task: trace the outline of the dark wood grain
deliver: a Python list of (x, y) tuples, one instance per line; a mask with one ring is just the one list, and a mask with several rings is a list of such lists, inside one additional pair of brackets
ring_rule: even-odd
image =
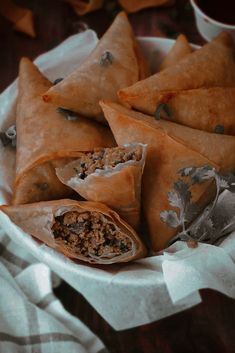
[[(221, 294), (211, 290), (202, 290), (203, 303), (193, 308), (154, 323), (129, 330), (115, 332), (95, 311), (84, 298), (64, 282), (55, 292), (68, 310), (84, 322), (104, 341), (111, 353), (235, 353), (235, 301)], [(4, 19), (0, 17), (0, 92), (17, 76), (19, 59), (23, 56), (27, 56), (32, 59), (55, 46), (67, 37), (81, 30), (84, 22), (97, 32), (99, 36), (106, 30), (112, 20), (114, 13), (101, 10), (79, 18), (65, 2), (53, 0), (24, 0), (16, 2), (32, 9), (35, 16), (37, 39), (33, 40), (19, 33), (13, 31), (11, 24)], [(143, 36), (157, 36), (175, 38), (181, 32), (187, 35), (190, 41), (199, 44), (204, 43), (196, 30), (192, 10), (187, 0), (179, 0), (174, 7), (166, 9), (148, 9), (129, 16), (136, 35)]]

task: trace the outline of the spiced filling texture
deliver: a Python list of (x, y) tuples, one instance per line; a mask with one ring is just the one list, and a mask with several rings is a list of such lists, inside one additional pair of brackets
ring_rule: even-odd
[(134, 161), (140, 161), (142, 157), (142, 151), (141, 146), (135, 146), (133, 147), (122, 147), (106, 148), (95, 151), (91, 153), (90, 152), (81, 157), (78, 166), (74, 168), (80, 179), (84, 179), (90, 174), (94, 173), (96, 169), (101, 169), (101, 170), (109, 168), (113, 168), (118, 164), (133, 160)]
[(52, 227), (52, 231), (54, 235), (56, 242), (64, 245), (75, 253), (84, 256), (99, 256), (97, 257), (106, 256), (117, 256), (132, 250), (132, 241), (124, 234), (123, 234), (119, 228), (105, 216), (97, 212), (84, 211), (82, 214), (76, 211), (69, 211), (62, 215), (55, 217), (55, 221)]

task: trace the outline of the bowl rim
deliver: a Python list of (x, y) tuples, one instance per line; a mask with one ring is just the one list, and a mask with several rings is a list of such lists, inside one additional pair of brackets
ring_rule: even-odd
[(214, 19), (209, 16), (204, 12), (201, 9), (197, 4), (195, 0), (190, 0), (190, 2), (195, 12), (197, 12), (200, 16), (205, 18), (210, 22), (215, 25), (219, 27), (224, 27), (222, 28), (227, 29), (234, 30), (235, 32), (235, 24), (233, 25), (227, 24), (223, 22), (220, 22)]

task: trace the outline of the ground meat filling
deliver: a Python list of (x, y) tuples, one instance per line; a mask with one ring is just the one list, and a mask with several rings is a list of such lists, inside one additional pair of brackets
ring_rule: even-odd
[(131, 160), (140, 161), (142, 157), (142, 150), (141, 146), (136, 146), (132, 147), (121, 147), (107, 148), (98, 150), (91, 153), (87, 153), (80, 158), (79, 165), (74, 168), (76, 172), (80, 179), (84, 179), (90, 174), (94, 173), (96, 169), (103, 169), (115, 167), (118, 163), (124, 163)]
[(108, 220), (105, 216), (97, 212), (87, 212), (79, 213), (75, 211), (70, 211), (61, 216), (55, 217), (55, 222), (52, 227), (52, 229), (56, 242), (64, 245), (78, 255), (89, 256), (99, 256), (97, 257), (106, 256), (117, 256), (130, 251), (132, 247), (132, 243), (130, 239), (124, 235), (116, 225)]

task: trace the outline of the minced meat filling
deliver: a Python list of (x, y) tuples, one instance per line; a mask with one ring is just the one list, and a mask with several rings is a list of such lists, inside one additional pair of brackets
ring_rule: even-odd
[(93, 173), (97, 169), (103, 169), (113, 167), (120, 163), (124, 163), (131, 160), (137, 161), (141, 160), (142, 156), (142, 151), (141, 146), (137, 146), (133, 147), (122, 147), (106, 148), (102, 149), (92, 152), (84, 154), (80, 159), (78, 166), (74, 168), (80, 179), (85, 179), (89, 174)]
[(103, 256), (112, 254), (115, 256), (125, 253), (131, 250), (132, 244), (130, 239), (124, 235), (116, 225), (108, 220), (105, 216), (97, 212), (88, 212), (88, 211), (81, 213), (74, 211), (70, 211), (61, 216), (55, 217), (55, 222), (52, 227), (53, 234), (57, 243), (61, 243), (67, 246), (71, 250), (77, 254), (80, 254), (86, 256), (92, 255), (99, 256)]

